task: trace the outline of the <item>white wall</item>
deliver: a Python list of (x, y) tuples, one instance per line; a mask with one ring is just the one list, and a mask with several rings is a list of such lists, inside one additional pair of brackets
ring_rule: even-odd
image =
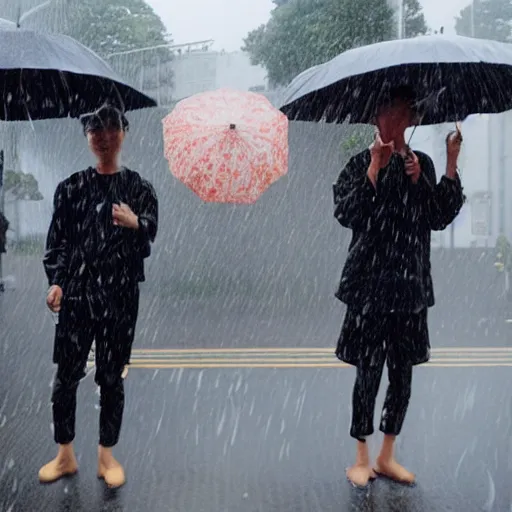
[(175, 84), (174, 91), (174, 98), (178, 101), (194, 94), (226, 87), (246, 91), (253, 87), (262, 86), (266, 87), (267, 81), (265, 69), (260, 66), (252, 66), (248, 54), (241, 52), (193, 52), (176, 55), (173, 63)]
[(173, 62), (174, 74), (174, 99), (178, 101), (189, 96), (199, 93), (214, 89), (216, 85), (217, 63), (217, 52), (191, 52), (180, 55), (176, 55)]
[(493, 212), (493, 232), (495, 236), (502, 233), (512, 239), (512, 153), (512, 149), (509, 142), (512, 136), (512, 111), (498, 116), (492, 116), (490, 120), (490, 133), (489, 148), (491, 156), (492, 166), (491, 182), (493, 198), (492, 204)]
[[(482, 115), (470, 116), (462, 125), (464, 142), (459, 161), (465, 193), (468, 200), (455, 222), (455, 246), (460, 247), (494, 245), (501, 230), (501, 218), (500, 199), (505, 207), (505, 232), (510, 238), (512, 234), (512, 150), (507, 143), (512, 135), (512, 112), (498, 115)], [(439, 180), (444, 172), (446, 163), (445, 150), (445, 137), (454, 127), (453, 123), (438, 126), (417, 128), (411, 142), (412, 147), (426, 152), (433, 158)], [(477, 192), (489, 192), (491, 197), (491, 220), (490, 225), (491, 235), (487, 237), (478, 237), (472, 234), (472, 210), (471, 197)], [(434, 235), (435, 243), (443, 246), (449, 246), (449, 227), (444, 233)], [(504, 168), (505, 181), (502, 174)]]
[(227, 87), (242, 90), (248, 90), (253, 87), (262, 87), (267, 88), (267, 72), (263, 67), (252, 65), (248, 54), (244, 52), (240, 51), (238, 52), (220, 52), (217, 56), (217, 69), (216, 88), (222, 88)]

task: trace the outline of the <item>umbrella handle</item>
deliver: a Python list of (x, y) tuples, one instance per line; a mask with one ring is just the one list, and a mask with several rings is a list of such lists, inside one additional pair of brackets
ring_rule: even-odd
[(409, 140), (407, 144), (409, 147), (410, 145), (410, 143), (417, 127), (417, 125), (414, 125), (411, 135), (410, 134)]

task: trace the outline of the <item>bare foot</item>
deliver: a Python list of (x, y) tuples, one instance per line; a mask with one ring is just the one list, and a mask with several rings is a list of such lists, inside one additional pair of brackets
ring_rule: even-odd
[(98, 463), (98, 477), (104, 480), (108, 487), (113, 488), (121, 487), (125, 482), (125, 474), (122, 466), (109, 452), (103, 453), (100, 451)]
[(379, 457), (376, 462), (375, 468), (375, 472), (379, 475), (384, 476), (399, 483), (412, 484), (415, 482), (415, 475), (404, 468), (404, 467), (397, 463), (395, 459), (385, 460)]
[(356, 464), (346, 470), (346, 475), (351, 484), (357, 487), (366, 487), (370, 481), (375, 479), (376, 475), (374, 471), (370, 465)]
[(42, 483), (52, 483), (64, 477), (74, 475), (78, 469), (78, 465), (75, 456), (63, 456), (59, 455), (54, 459), (40, 469), (39, 474), (39, 481)]

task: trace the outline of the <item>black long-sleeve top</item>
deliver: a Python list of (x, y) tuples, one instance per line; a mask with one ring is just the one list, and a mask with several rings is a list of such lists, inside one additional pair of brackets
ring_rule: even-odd
[(375, 188), (368, 178), (367, 172), (371, 159), (370, 151), (366, 150), (351, 159), (333, 186), (335, 211), (334, 215), (341, 225), (352, 230), (352, 238), (336, 297), (343, 302), (367, 311), (394, 312), (413, 312), (435, 305), (430, 259), (432, 230), (443, 230), (455, 219), (464, 203), (463, 189), (458, 175), (453, 181), (445, 176), (437, 183), (434, 165), (430, 157), (422, 152), (416, 152), (422, 170), (418, 184), (414, 184), (406, 174), (404, 158), (397, 154), (393, 155), (387, 167), (380, 170)]
[[(58, 184), (54, 197), (54, 210), (46, 241), (46, 251), (43, 262), (50, 285), (60, 285), (67, 296), (87, 292), (92, 289), (111, 290), (124, 286), (130, 286), (144, 280), (144, 259), (150, 255), (152, 243), (156, 237), (158, 225), (158, 201), (154, 187), (137, 173), (125, 168), (112, 175), (101, 175), (93, 167), (75, 174)], [(139, 230), (113, 225), (112, 205), (126, 203), (138, 217)]]

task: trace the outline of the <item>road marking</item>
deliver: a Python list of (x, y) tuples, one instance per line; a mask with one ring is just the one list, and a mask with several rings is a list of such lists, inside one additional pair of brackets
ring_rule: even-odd
[[(132, 354), (151, 354), (155, 353), (172, 354), (219, 353), (217, 354), (228, 353), (253, 353), (258, 352), (267, 354), (270, 353), (325, 353), (334, 354), (334, 348), (330, 347), (318, 348), (314, 347), (292, 348), (287, 348), (263, 347), (261, 348), (197, 348), (187, 349), (183, 348), (139, 349), (133, 349)], [(507, 352), (512, 354), (512, 347), (442, 347), (432, 349), (432, 354), (438, 353), (451, 352), (461, 353), (462, 352), (473, 352), (477, 353), (484, 352)]]
[[(151, 369), (196, 368), (347, 368), (351, 366), (341, 362), (336, 358), (333, 348), (229, 348), (203, 349), (199, 348), (187, 349), (133, 349), (130, 368)], [(431, 360), (423, 366), (430, 367), (512, 367), (512, 348), (506, 347), (445, 347), (433, 349), (431, 355)], [(88, 363), (89, 368), (94, 365), (93, 360)]]

